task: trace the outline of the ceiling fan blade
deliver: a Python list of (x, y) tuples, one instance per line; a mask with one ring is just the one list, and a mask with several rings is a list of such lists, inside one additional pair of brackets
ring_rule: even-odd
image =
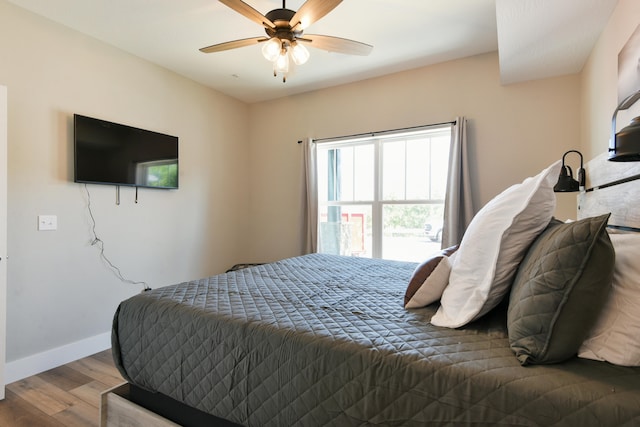
[(370, 54), (374, 46), (348, 39), (330, 36), (309, 34), (305, 34), (302, 38), (297, 38), (297, 41), (307, 43), (312, 47), (319, 49), (345, 54), (366, 56)]
[(270, 20), (251, 6), (240, 0), (218, 0), (222, 3), (239, 13), (251, 20), (267, 28), (276, 28), (275, 24)]
[(223, 51), (238, 48), (255, 44), (268, 40), (268, 38), (263, 36), (256, 37), (236, 40), (213, 45), (199, 49), (202, 53), (211, 53)]
[(303, 31), (310, 25), (318, 20), (327, 14), (340, 4), (343, 0), (307, 0), (299, 9), (291, 19), (290, 22), (291, 27), (295, 28), (299, 23)]

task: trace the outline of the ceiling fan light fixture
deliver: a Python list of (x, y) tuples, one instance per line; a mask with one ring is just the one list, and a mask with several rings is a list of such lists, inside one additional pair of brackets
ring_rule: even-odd
[(309, 52), (306, 47), (299, 43), (295, 41), (292, 44), (290, 53), (293, 60), (296, 65), (301, 65), (307, 62), (310, 56)]
[(274, 75), (282, 74), (285, 82), (289, 68), (289, 61), (293, 60), (295, 65), (301, 65), (307, 62), (310, 56), (307, 48), (296, 41), (301, 40), (315, 48), (345, 54), (365, 56), (369, 54), (373, 47), (364, 43), (338, 37), (314, 34), (304, 35), (304, 30), (337, 7), (344, 0), (305, 0), (296, 12), (286, 8), (286, 0), (282, 0), (282, 7), (270, 11), (264, 15), (242, 0), (219, 0), (224, 4), (235, 11), (263, 27), (267, 37), (253, 37), (216, 44), (199, 49), (204, 53), (213, 53), (263, 43), (262, 50), (263, 56), (273, 64)]
[(280, 39), (275, 36), (264, 43), (262, 50), (263, 55), (267, 60), (272, 62), (276, 60), (280, 54), (282, 47), (282, 43)]
[(289, 71), (289, 54), (288, 56), (287, 51), (284, 47), (276, 59), (273, 63), (274, 65), (274, 73), (278, 73), (287, 74)]

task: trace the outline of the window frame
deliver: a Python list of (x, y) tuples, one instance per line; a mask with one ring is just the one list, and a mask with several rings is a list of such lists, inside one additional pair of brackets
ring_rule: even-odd
[[(385, 205), (444, 205), (444, 199), (406, 199), (407, 188), (406, 183), (404, 187), (405, 199), (384, 199), (383, 189), (384, 173), (384, 144), (396, 140), (405, 140), (405, 182), (406, 180), (406, 144), (408, 140), (417, 137), (424, 137), (433, 138), (439, 136), (453, 136), (453, 122), (426, 126), (407, 130), (372, 133), (365, 136), (337, 138), (314, 141), (319, 144), (318, 150), (327, 150), (368, 145), (373, 145), (374, 155), (374, 165), (373, 200), (355, 200), (355, 191), (353, 191), (354, 200), (342, 200), (334, 201), (324, 200), (318, 193), (318, 224), (321, 223), (320, 215), (324, 206), (370, 206), (372, 219), (371, 258), (381, 258), (383, 254), (384, 224), (383, 214)], [(429, 197), (433, 191), (430, 187)], [(430, 175), (434, 172), (429, 168)], [(320, 176), (317, 176), (318, 182), (320, 182)], [(317, 237), (320, 239), (320, 232)]]

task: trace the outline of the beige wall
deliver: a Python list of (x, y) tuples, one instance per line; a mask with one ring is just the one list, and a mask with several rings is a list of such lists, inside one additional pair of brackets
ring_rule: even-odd
[[(237, 233), (246, 222), (247, 190), (248, 106), (142, 60), (0, 1), (0, 84), (8, 86), (9, 270), (7, 352), (8, 363), (109, 331), (117, 302), (140, 291), (141, 287), (120, 282), (100, 260), (98, 248), (90, 245), (92, 238), (84, 186), (73, 182), (72, 114), (78, 113), (176, 135), (180, 138), (180, 190), (139, 190), (139, 204), (134, 204), (134, 189), (122, 187), (120, 207), (115, 205), (115, 187), (89, 185), (98, 236), (104, 241), (107, 255), (126, 277), (157, 287), (221, 272), (241, 259), (242, 243)], [(39, 214), (58, 215), (58, 231), (38, 232), (36, 226)]]
[[(583, 150), (588, 160), (608, 150), (611, 129), (612, 115), (618, 103), (617, 83), (618, 79), (618, 54), (631, 35), (640, 23), (640, 0), (620, 0), (605, 29), (601, 35), (582, 73), (582, 91), (583, 95), (582, 114), (582, 120)], [(631, 118), (640, 114), (640, 103), (636, 103), (631, 109), (618, 113), (618, 130), (625, 126)]]
[[(300, 196), (302, 182), (301, 147), (295, 142), (306, 137), (322, 138), (448, 121), (464, 115), (470, 120), (469, 139), (475, 201), (478, 208), (504, 189), (539, 171), (561, 157), (566, 150), (579, 147), (580, 93), (580, 78), (575, 75), (505, 86), (500, 86), (497, 54), (491, 53), (347, 85), (257, 104), (251, 106), (250, 162), (252, 174), (250, 241), (252, 241), (250, 261), (269, 261), (301, 253), (302, 202)], [(560, 195), (558, 216), (563, 218), (575, 217), (575, 195)]]

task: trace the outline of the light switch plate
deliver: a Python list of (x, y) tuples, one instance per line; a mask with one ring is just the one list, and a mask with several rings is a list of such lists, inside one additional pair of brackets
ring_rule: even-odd
[(49, 231), (57, 229), (57, 215), (38, 215), (38, 231)]

